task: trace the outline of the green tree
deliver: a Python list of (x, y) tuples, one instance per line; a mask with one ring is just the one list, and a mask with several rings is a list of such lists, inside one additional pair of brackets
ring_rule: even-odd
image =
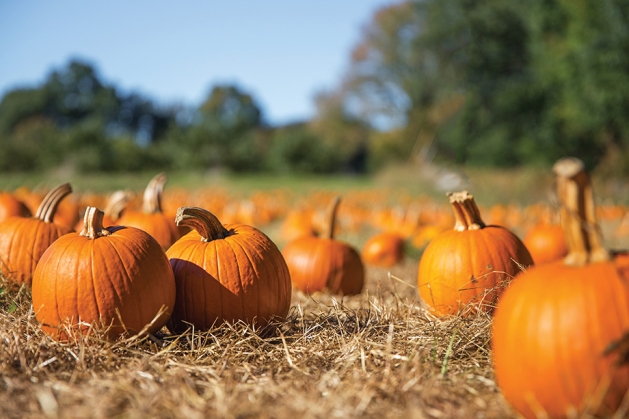
[(364, 122), (348, 113), (344, 105), (343, 96), (338, 92), (320, 92), (315, 99), (317, 110), (315, 117), (308, 124), (308, 128), (318, 142), (322, 142), (322, 148), (335, 150), (335, 159), (339, 164), (335, 171), (359, 173), (367, 171), (368, 153), (369, 128)]
[(374, 122), (385, 116), (398, 123), (395, 135), (377, 136), (382, 145), (375, 144), (374, 149), (388, 152), (399, 159), (411, 157), (431, 145), (439, 155), (460, 163), (511, 166), (515, 164), (549, 164), (563, 155), (570, 154), (580, 157), (591, 167), (605, 158), (607, 167), (624, 165), (629, 172), (629, 124), (624, 117), (629, 108), (629, 0), (527, 0), (520, 2), (501, 0), (416, 0), (385, 7), (375, 14), (353, 54), (350, 69), (340, 90), (348, 108)]
[(235, 86), (214, 86), (205, 101), (201, 104), (191, 125), (187, 127), (174, 127), (168, 134), (170, 144), (164, 147), (173, 153), (176, 167), (225, 168), (237, 171), (248, 171), (257, 170), (262, 166), (266, 145), (261, 111), (253, 97)]

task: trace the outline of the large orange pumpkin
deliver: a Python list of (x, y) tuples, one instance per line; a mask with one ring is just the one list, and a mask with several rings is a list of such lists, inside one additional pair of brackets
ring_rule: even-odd
[(555, 164), (560, 201), (562, 205), (562, 222), (569, 247), (569, 254), (561, 261), (533, 267), (518, 277), (506, 291), (499, 302), (494, 318), (492, 336), (493, 360), (497, 382), (506, 400), (525, 418), (612, 417), (629, 390), (629, 369), (627, 347), (629, 340), (629, 254), (612, 256), (603, 248), (600, 230), (596, 222), (594, 202), (590, 182), (581, 161), (573, 158), (565, 158)]
[(364, 267), (360, 256), (354, 247), (349, 244), (334, 238), (336, 216), (340, 202), (339, 196), (333, 202), (329, 211), (329, 220), (327, 233), (324, 237), (303, 236), (288, 243), (282, 251), (289, 269), (292, 281), (295, 288), (307, 293), (314, 293), (325, 289), (334, 294), (350, 295), (359, 294), (362, 290), (364, 283)]
[(160, 246), (150, 235), (136, 228), (116, 226), (104, 228), (102, 224), (103, 212), (94, 207), (88, 207), (85, 216), (84, 229), (79, 233), (70, 233), (55, 241), (44, 253), (34, 273), (32, 288), (33, 308), (44, 332), (59, 340), (65, 340), (75, 332), (89, 333), (91, 327), (106, 327), (108, 337), (113, 339), (124, 333), (153, 333), (161, 328), (168, 319), (175, 303), (175, 281), (168, 259)]
[(164, 250), (168, 248), (179, 238), (179, 232), (173, 218), (163, 212), (161, 203), (163, 190), (165, 184), (167, 180), (166, 174), (160, 173), (153, 178), (148, 184), (144, 193), (142, 207), (142, 211), (136, 211), (128, 210), (124, 212), (118, 221), (119, 225), (132, 226), (144, 230), (157, 240)]
[(24, 283), (30, 286), (35, 267), (45, 250), (56, 240), (63, 235), (72, 232), (71, 227), (53, 222), (56, 211), (62, 199), (72, 192), (70, 184), (66, 183), (51, 190), (42, 201), (34, 217), (11, 217), (0, 223), (0, 265), (3, 275), (18, 284)]
[(533, 264), (531, 256), (519, 238), (506, 228), (494, 225), (485, 225), (473, 197), (466, 191), (447, 194), (455, 215), (455, 225), (453, 229), (442, 232), (429, 243), (421, 257), (418, 272), (418, 280), (419, 292), (423, 300), (435, 314), (439, 316), (476, 313), (478, 309), (490, 313), (505, 285), (525, 267)]
[(288, 269), (279, 249), (265, 234), (252, 226), (240, 224), (222, 224), (210, 211), (194, 207), (180, 207), (177, 213), (176, 224), (194, 229), (175, 243), (167, 251), (177, 284), (177, 297), (171, 323), (174, 331), (183, 331), (192, 325), (198, 330), (206, 330), (225, 321), (241, 321), (262, 326), (274, 319), (284, 319), (288, 313), (291, 297), (291, 284)]

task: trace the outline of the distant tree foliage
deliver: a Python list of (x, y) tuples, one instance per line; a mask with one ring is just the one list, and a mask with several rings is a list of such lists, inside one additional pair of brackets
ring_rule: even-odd
[(397, 129), (397, 146), (391, 147), (391, 136), (374, 135), (377, 141), (386, 138), (390, 145), (384, 148), (372, 143), (372, 150), (398, 150), (387, 157), (395, 159), (410, 152), (412, 157), (427, 146), (434, 148), (438, 157), (465, 164), (508, 166), (523, 164), (549, 164), (565, 154), (580, 156), (591, 167), (603, 161), (625, 172), (629, 172), (629, 123), (627, 117), (629, 108), (629, 0), (525, 0), (518, 2), (503, 0), (423, 0), (405, 2), (380, 9), (364, 30), (362, 39), (354, 51), (349, 71), (339, 89), (345, 97), (346, 107), (367, 121)]
[(424, 162), (434, 159), (460, 164), (510, 167), (516, 165), (549, 165), (561, 156), (573, 155), (604, 172), (629, 173), (629, 63), (629, 0), (404, 0), (379, 9), (364, 27), (350, 57), (348, 70), (337, 85), (315, 96), (316, 114), (310, 121), (295, 121), (284, 126), (269, 126), (256, 99), (234, 84), (212, 86), (205, 100), (197, 106), (161, 106), (139, 93), (128, 93), (103, 80), (91, 64), (76, 59), (51, 72), (40, 86), (10, 90), (0, 101), (0, 171), (48, 170), (61, 167), (78, 171), (129, 171), (151, 169), (258, 171), (315, 173), (347, 172), (360, 173), (400, 161)]

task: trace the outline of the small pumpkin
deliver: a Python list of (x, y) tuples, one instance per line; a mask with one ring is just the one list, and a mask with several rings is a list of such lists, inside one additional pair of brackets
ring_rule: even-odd
[(159, 242), (163, 249), (167, 249), (180, 237), (179, 232), (173, 218), (163, 212), (161, 203), (164, 186), (167, 180), (166, 173), (160, 173), (150, 180), (146, 188), (143, 196), (142, 209), (141, 211), (128, 210), (124, 212), (118, 221), (119, 224), (139, 228), (147, 232)]
[(58, 238), (72, 231), (71, 227), (53, 222), (56, 211), (62, 199), (72, 192), (71, 184), (67, 183), (52, 189), (43, 199), (34, 217), (11, 217), (0, 223), (0, 266), (3, 274), (16, 284), (22, 284), (31, 285), (32, 275), (39, 260), (46, 249)]
[(511, 279), (521, 272), (521, 267), (533, 265), (533, 261), (526, 247), (518, 237), (506, 228), (494, 225), (485, 225), (472, 195), (465, 191), (447, 194), (455, 216), (455, 228), (443, 232), (432, 239), (421, 256), (418, 271), (418, 285), (420, 296), (434, 314), (441, 316), (462, 314), (470, 315), (480, 310), (486, 312), (492, 311), (499, 296)]
[(288, 313), (291, 297), (291, 285), (288, 268), (277, 246), (261, 231), (251, 226), (242, 224), (223, 224), (209, 211), (196, 207), (182, 207), (177, 210), (176, 221), (177, 226), (187, 226), (193, 229), (169, 248), (167, 254), (176, 279), (177, 295), (170, 327), (175, 331), (181, 332), (193, 325), (196, 330), (207, 330), (224, 322), (242, 321), (262, 326), (275, 319), (284, 319)]
[[(111, 194), (108, 198), (104, 209), (103, 224), (105, 227), (113, 225), (116, 225), (123, 212), (128, 206), (133, 197), (131, 192), (124, 190), (117, 190)], [(75, 231), (82, 231), (84, 224), (84, 217), (75, 225)]]
[(322, 291), (326, 289), (333, 294), (352, 295), (358, 294), (362, 291), (365, 273), (363, 263), (359, 254), (355, 248), (349, 244), (334, 238), (337, 212), (342, 198), (336, 197), (332, 203), (329, 212), (329, 220), (327, 234), (321, 237), (309, 236), (302, 236), (288, 243), (282, 251), (289, 269), (292, 282), (294, 287), (302, 292), (311, 293)]
[(32, 216), (32, 214), (26, 205), (15, 197), (12, 193), (4, 191), (0, 192), (0, 222), (1, 222), (8, 218), (13, 216), (24, 217), (28, 217)]
[(32, 292), (33, 308), (44, 332), (58, 340), (67, 340), (74, 332), (89, 333), (91, 327), (107, 327), (107, 337), (114, 339), (124, 333), (154, 333), (164, 325), (170, 316), (175, 302), (175, 285), (173, 273), (166, 255), (159, 244), (147, 232), (131, 227), (114, 226), (105, 228), (102, 224), (103, 212), (94, 207), (87, 207), (83, 230), (79, 233), (70, 233), (55, 241), (44, 253), (33, 275)]
[(402, 261), (405, 255), (405, 240), (400, 234), (390, 231), (386, 231), (375, 234), (368, 239), (364, 245), (361, 253), (362, 259), (367, 265), (379, 267), (390, 267)]
[(563, 229), (561, 225), (555, 224), (540, 223), (530, 228), (523, 239), (524, 243), (531, 255), (535, 264), (541, 264), (556, 261), (567, 255), (568, 249)]
[(602, 245), (602, 237), (597, 221), (591, 184), (582, 162), (575, 158), (563, 158), (553, 166), (557, 177), (558, 195), (562, 205), (561, 218), (569, 250), (568, 254), (562, 261), (533, 266), (515, 280), (501, 298), (495, 313), (492, 329), (492, 352), (496, 379), (504, 397), (525, 418), (612, 417), (629, 390), (629, 369), (627, 348), (629, 343), (629, 254), (611, 255)]

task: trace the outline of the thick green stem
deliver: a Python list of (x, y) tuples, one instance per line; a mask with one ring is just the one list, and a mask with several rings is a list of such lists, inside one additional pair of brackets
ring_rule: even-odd
[(162, 212), (161, 200), (164, 187), (167, 180), (167, 177), (165, 173), (160, 173), (153, 178), (148, 184), (145, 190), (143, 198), (143, 212), (149, 214)]
[(334, 239), (334, 234), (336, 226), (336, 221), (338, 209), (339, 205), (341, 201), (341, 197), (337, 195), (332, 202), (328, 210), (328, 229), (327, 233), (325, 237), (329, 239)]
[(213, 240), (222, 239), (230, 235), (229, 231), (225, 229), (223, 225), (214, 214), (202, 208), (189, 206), (187, 207), (180, 207), (177, 211), (175, 222), (178, 226), (185, 226), (195, 229), (202, 237), (202, 241), (208, 242)]
[(60, 185), (50, 191), (44, 198), (40, 204), (34, 217), (48, 223), (52, 222), (58, 207), (62, 199), (72, 192), (72, 186), (68, 183)]
[(568, 255), (564, 259), (565, 264), (573, 266), (582, 266), (590, 262), (598, 262), (610, 260), (609, 252), (604, 248), (602, 234), (596, 219), (596, 210), (592, 187), (589, 177), (585, 171), (583, 162), (577, 158), (567, 157), (556, 162), (553, 169), (557, 177), (557, 193), (561, 207), (561, 219), (569, 251)]
[(111, 233), (103, 227), (103, 219), (104, 213), (95, 207), (87, 207), (84, 218), (84, 225), (82, 230), (79, 234), (90, 239), (94, 239), (98, 237), (105, 236), (109, 235)]
[(452, 205), (455, 217), (455, 224), (454, 229), (458, 231), (475, 230), (481, 229), (485, 227), (485, 224), (482, 219), (478, 208), (474, 200), (473, 196), (466, 191), (459, 192), (451, 192), (447, 194), (449, 201)]

